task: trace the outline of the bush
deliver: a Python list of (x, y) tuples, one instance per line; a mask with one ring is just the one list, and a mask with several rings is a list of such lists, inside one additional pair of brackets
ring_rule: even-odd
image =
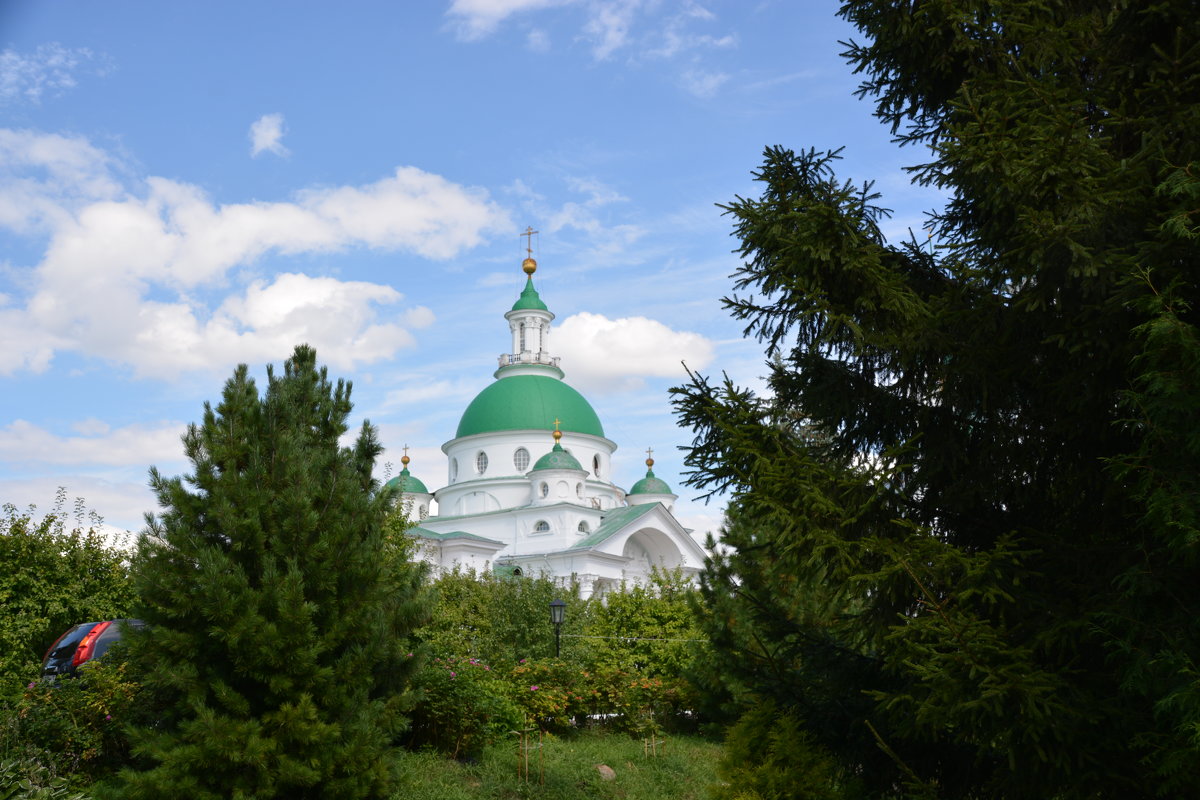
[(76, 500), (74, 528), (67, 530), (66, 490), (59, 489), (54, 509), (38, 522), (31, 511), (22, 514), (10, 503), (0, 508), (0, 606), (5, 612), (0, 618), (0, 697), (17, 698), (27, 683), (37, 678), (43, 653), (61, 633), (74, 624), (85, 621), (127, 617), (134, 597), (128, 573), (127, 553), (109, 546), (95, 528), (101, 520), (96, 516), (86, 517), (81, 500)]
[(30, 683), (21, 697), (8, 710), (5, 754), (44, 767), (49, 775), (67, 780), (73, 786), (86, 786), (99, 778), (112, 773), (127, 761), (130, 752), (123, 727), (138, 710), (139, 685), (127, 675), (127, 663), (111, 658), (111, 652), (104, 659), (84, 666), (77, 677)]
[(779, 709), (768, 700), (752, 707), (727, 733), (725, 753), (717, 770), (723, 782), (713, 790), (714, 800), (842, 800), (858, 795), (840, 782), (832, 759), (803, 728), (800, 721), (795, 715)]
[(457, 758), (477, 758), (486, 744), (505, 737), (511, 731), (523, 726), (522, 709), (510, 698), (508, 686), (498, 673), (477, 658), (435, 658), (423, 666), (417, 674), (415, 685), (421, 697), (413, 711), (408, 743), (410, 747), (430, 747)]
[(0, 800), (87, 800), (86, 794), (71, 792), (63, 779), (54, 777), (46, 766), (36, 761), (24, 759), (8, 759), (0, 762)]

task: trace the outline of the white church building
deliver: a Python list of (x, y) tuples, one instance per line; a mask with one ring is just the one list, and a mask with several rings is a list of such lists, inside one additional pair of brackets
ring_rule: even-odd
[(405, 454), (401, 473), (387, 483), (399, 492), (421, 545), (421, 555), (436, 572), (459, 567), (578, 581), (583, 597), (646, 581), (653, 567), (677, 568), (690, 577), (701, 570), (706, 553), (672, 515), (677, 495), (652, 472), (653, 459), (647, 458), (647, 474), (627, 491), (612, 482), (615, 443), (606, 437), (599, 415), (581, 394), (564, 381), (564, 373), (550, 348), (551, 324), (555, 317), (538, 295), (532, 277), (538, 266), (531, 256), (522, 263), (527, 283), (511, 310), (505, 314), (511, 338), (509, 352), (500, 356), (494, 379), (464, 410), (454, 436), (441, 447), (448, 458), (447, 485), (431, 493), (409, 470), (410, 459)]

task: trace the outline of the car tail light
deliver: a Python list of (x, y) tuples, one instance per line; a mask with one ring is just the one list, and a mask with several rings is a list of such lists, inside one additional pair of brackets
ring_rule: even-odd
[(95, 649), (96, 643), (99, 637), (112, 623), (112, 621), (103, 621), (94, 626), (83, 638), (77, 648), (72, 659), (72, 666), (77, 667), (91, 659)]

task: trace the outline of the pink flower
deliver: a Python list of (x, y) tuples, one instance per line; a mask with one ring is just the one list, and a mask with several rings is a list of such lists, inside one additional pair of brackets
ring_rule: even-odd
[(531, 687), (530, 685), (530, 691), (536, 691), (540, 688), (536, 685), (532, 685)]
[(27, 687), (27, 688), (31, 689), (35, 687), (35, 682), (30, 682)]
[(456, 677), (456, 673), (454, 671), (450, 671), (449, 674), (451, 678)]
[(526, 663), (526, 659), (522, 659), (518, 662), (521, 664), (525, 664)]
[(490, 666), (484, 665), (484, 669), (487, 671), (490, 671)]
[(413, 653), (412, 652), (408, 652), (406, 657), (410, 658), (413, 657)]
[(112, 718), (112, 716), (106, 714), (105, 719), (107, 720), (111, 720)]

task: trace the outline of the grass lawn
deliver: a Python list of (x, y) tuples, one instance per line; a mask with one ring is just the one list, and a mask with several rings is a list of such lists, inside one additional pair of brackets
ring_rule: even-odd
[[(398, 759), (399, 787), (393, 797), (397, 800), (432, 800), (536, 798), (547, 800), (612, 799), (629, 800), (704, 800), (709, 786), (716, 781), (715, 769), (722, 745), (696, 737), (671, 736), (657, 757), (644, 755), (642, 742), (619, 734), (587, 732), (568, 738), (546, 738), (544, 748), (544, 784), (539, 782), (538, 752), (530, 753), (530, 782), (518, 780), (516, 740), (487, 748), (479, 764), (462, 764), (432, 753), (405, 753)], [(604, 780), (595, 766), (604, 763), (615, 772), (615, 779)]]

